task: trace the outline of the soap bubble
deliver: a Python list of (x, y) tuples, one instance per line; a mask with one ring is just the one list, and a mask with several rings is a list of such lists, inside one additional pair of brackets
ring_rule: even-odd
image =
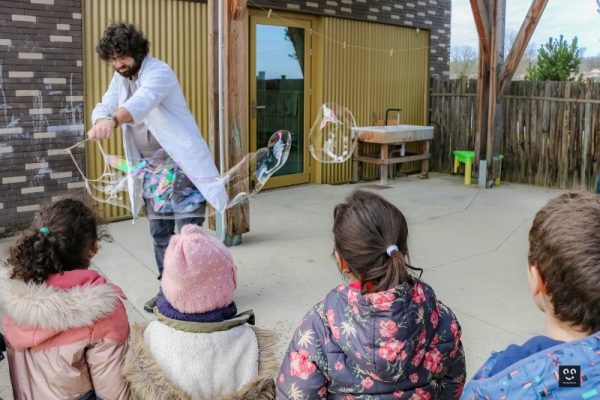
[(292, 135), (289, 131), (283, 130), (278, 130), (268, 140), (267, 146), (247, 155), (233, 167), (228, 170), (221, 179), (224, 185), (228, 185), (228, 191), (231, 195), (227, 204), (228, 209), (244, 202), (259, 192), (273, 175), (284, 165), (288, 158), (292, 144)]
[[(95, 142), (104, 160), (104, 171), (100, 177), (88, 180), (73, 155), (72, 150), (82, 145), (83, 141), (67, 149), (84, 180), (85, 187), (92, 198), (101, 203), (124, 208), (136, 216), (141, 208), (137, 204), (146, 204), (146, 216), (151, 219), (189, 218), (203, 216), (207, 217), (215, 214), (215, 209), (205, 210), (205, 198), (192, 181), (196, 182), (206, 190), (225, 188), (229, 194), (225, 210), (245, 202), (260, 191), (271, 176), (283, 166), (287, 160), (292, 143), (292, 135), (289, 131), (281, 130), (274, 133), (269, 140), (267, 146), (245, 156), (240, 161), (221, 176), (202, 178), (188, 175), (171, 159), (164, 149), (160, 149), (150, 157), (130, 160), (106, 153), (99, 142)], [(132, 206), (128, 196), (129, 185), (134, 185), (144, 200), (136, 199), (136, 206)]]
[(342, 163), (349, 159), (352, 155), (357, 144), (358, 136), (354, 129), (357, 125), (353, 115), (346, 107), (333, 103), (326, 103), (321, 105), (319, 112), (314, 122), (309, 134), (309, 148), (312, 156), (318, 161), (325, 163)]
[(132, 211), (127, 192), (128, 184), (127, 174), (128, 164), (122, 157), (107, 155), (99, 142), (94, 142), (102, 157), (104, 165), (102, 174), (96, 178), (87, 178), (82, 168), (76, 158), (76, 153), (78, 157), (83, 150), (87, 139), (64, 150), (70, 155), (76, 167), (83, 179), (83, 182), (88, 193), (93, 199), (102, 204), (124, 208), (131, 212)]

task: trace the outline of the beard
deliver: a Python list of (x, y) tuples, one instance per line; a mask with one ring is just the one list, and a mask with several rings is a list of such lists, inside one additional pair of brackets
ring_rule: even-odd
[(127, 66), (126, 69), (122, 69), (122, 70), (117, 69), (117, 72), (122, 76), (129, 79), (135, 76), (139, 71), (141, 67), (141, 61), (135, 60), (133, 64), (131, 66)]

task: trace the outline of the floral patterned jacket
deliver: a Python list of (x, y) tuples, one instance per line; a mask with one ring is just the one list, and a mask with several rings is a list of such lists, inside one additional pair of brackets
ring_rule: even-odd
[(387, 291), (362, 295), (359, 289), (342, 285), (333, 290), (307, 314), (293, 337), (276, 380), (278, 400), (339, 399), (343, 400), (364, 399), (382, 400), (393, 399), (459, 399), (465, 380), (465, 361), (459, 324), (453, 312), (437, 299), (431, 287), (417, 279), (414, 284), (405, 283)]

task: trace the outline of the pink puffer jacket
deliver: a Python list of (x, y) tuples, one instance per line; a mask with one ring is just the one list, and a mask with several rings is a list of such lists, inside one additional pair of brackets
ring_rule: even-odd
[(94, 270), (74, 270), (50, 276), (45, 284), (27, 284), (21, 281), (8, 279), (5, 275), (0, 278), (0, 303), (4, 310), (4, 326), (12, 386), (15, 397), (21, 400), (38, 399), (50, 399), (72, 400), (79, 399), (92, 392), (104, 400), (129, 399), (129, 388), (122, 374), (122, 368), (127, 348), (129, 329), (126, 311), (120, 298), (126, 298), (120, 288), (109, 283)]

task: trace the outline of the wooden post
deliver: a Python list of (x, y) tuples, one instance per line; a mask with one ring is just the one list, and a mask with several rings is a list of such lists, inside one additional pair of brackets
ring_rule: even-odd
[[(224, 0), (223, 8), (223, 66), (224, 128), (226, 134), (225, 149), (225, 164), (222, 169), (227, 170), (239, 162), (248, 153), (248, 46), (246, 41), (248, 30), (248, 13), (245, 0)], [(209, 130), (211, 147), (217, 164), (219, 159), (218, 114), (218, 63), (217, 59), (218, 33), (218, 0), (208, 0), (209, 62)], [(235, 245), (241, 243), (241, 235), (249, 231), (249, 207), (247, 202), (241, 204), (226, 211), (226, 228), (225, 245)], [(230, 199), (241, 191), (248, 191), (250, 176), (247, 180), (228, 187), (228, 194)], [(213, 221), (210, 227), (214, 227)]]
[[(208, 43), (208, 87), (209, 91), (208, 98), (208, 135), (209, 139), (208, 144), (211, 150), (213, 158), (218, 169), (221, 170), (219, 154), (219, 136), (218, 129), (219, 125), (218, 110), (218, 58), (217, 54), (218, 44), (218, 13), (217, 9), (218, 5), (217, 0), (208, 0), (207, 7), (208, 12), (207, 19)], [(209, 228), (215, 230), (216, 226), (215, 216), (213, 215), (208, 218)]]
[(485, 156), (489, 167), (487, 179), (496, 181), (500, 176), (501, 166), (499, 157), (502, 145), (503, 125), (503, 108), (502, 97), (508, 86), (539, 20), (544, 10), (548, 0), (533, 0), (531, 6), (508, 56), (508, 60), (504, 64), (504, 49), (506, 0), (470, 0), (480, 43), (479, 70), (477, 93), (477, 130), (475, 141), (476, 163)]
[(491, 44), (491, 17), (492, 15), (488, 6), (484, 0), (470, 0), (471, 7), (473, 12), (476, 27), (480, 41), (480, 61), (483, 57), (484, 64), (489, 68), (490, 64)]
[(479, 57), (479, 72), (477, 84), (477, 116), (475, 142), (475, 154), (476, 158), (475, 163), (475, 168), (478, 169), (480, 159), (486, 159), (487, 149), (487, 131), (488, 109), (489, 89), (489, 75), (490, 71), (488, 66), (490, 61), (485, 62), (483, 53), (481, 50)]
[(479, 70), (477, 86), (477, 116), (475, 140), (475, 168), (478, 170), (479, 160), (487, 157), (487, 144), (489, 97), (491, 41), (491, 20), (492, 16), (489, 8), (484, 0), (470, 0), (480, 44), (479, 49)]
[(506, 0), (494, 0), (494, 25), (492, 31), (492, 57), (490, 71), (490, 100), (488, 126), (488, 136), (487, 165), (492, 166), (488, 171), (488, 179), (494, 181), (499, 178), (501, 163), (499, 156), (502, 142), (503, 124), (503, 106), (501, 97), (498, 94), (500, 79), (500, 75), (504, 62), (505, 21), (506, 11)]
[[(585, 86), (585, 99), (588, 100), (585, 104), (584, 123), (584, 135), (582, 149), (582, 161), (580, 173), (582, 187), (589, 187), (588, 182), (587, 170), (588, 168), (588, 155), (590, 151), (590, 147), (592, 111), (592, 105), (590, 101), (592, 97), (592, 87), (591, 80), (587, 79)], [(590, 177), (592, 184), (591, 186), (593, 191), (597, 189), (594, 187), (595, 179), (594, 173)]]
[[(224, 62), (226, 66), (226, 97), (225, 106), (228, 110), (227, 117), (225, 121), (226, 132), (229, 133), (226, 145), (226, 161), (229, 169), (239, 162), (248, 152), (249, 126), (248, 72), (249, 68), (248, 51), (249, 46), (247, 41), (249, 25), (249, 18), (246, 0), (230, 0), (225, 19), (228, 21), (223, 23), (226, 34), (225, 42)], [(241, 243), (241, 234), (248, 232), (250, 228), (249, 223), (249, 202), (245, 202), (229, 210), (226, 215), (227, 225), (226, 245), (235, 245)], [(236, 188), (230, 188), (229, 194), (231, 199), (241, 191), (249, 191), (251, 177), (249, 175), (247, 181), (239, 183)]]
[[(560, 189), (568, 187), (569, 171), (570, 167), (569, 166), (573, 161), (569, 159), (569, 138), (573, 135), (569, 132), (570, 128), (570, 122), (569, 103), (563, 102), (558, 105), (559, 109), (557, 123), (557, 130), (562, 133), (560, 141), (560, 150), (559, 173), (558, 180)], [(567, 99), (571, 97), (571, 91), (572, 87), (570, 82), (560, 82), (559, 90), (560, 97)], [(561, 113), (562, 115), (562, 121), (561, 118)]]

